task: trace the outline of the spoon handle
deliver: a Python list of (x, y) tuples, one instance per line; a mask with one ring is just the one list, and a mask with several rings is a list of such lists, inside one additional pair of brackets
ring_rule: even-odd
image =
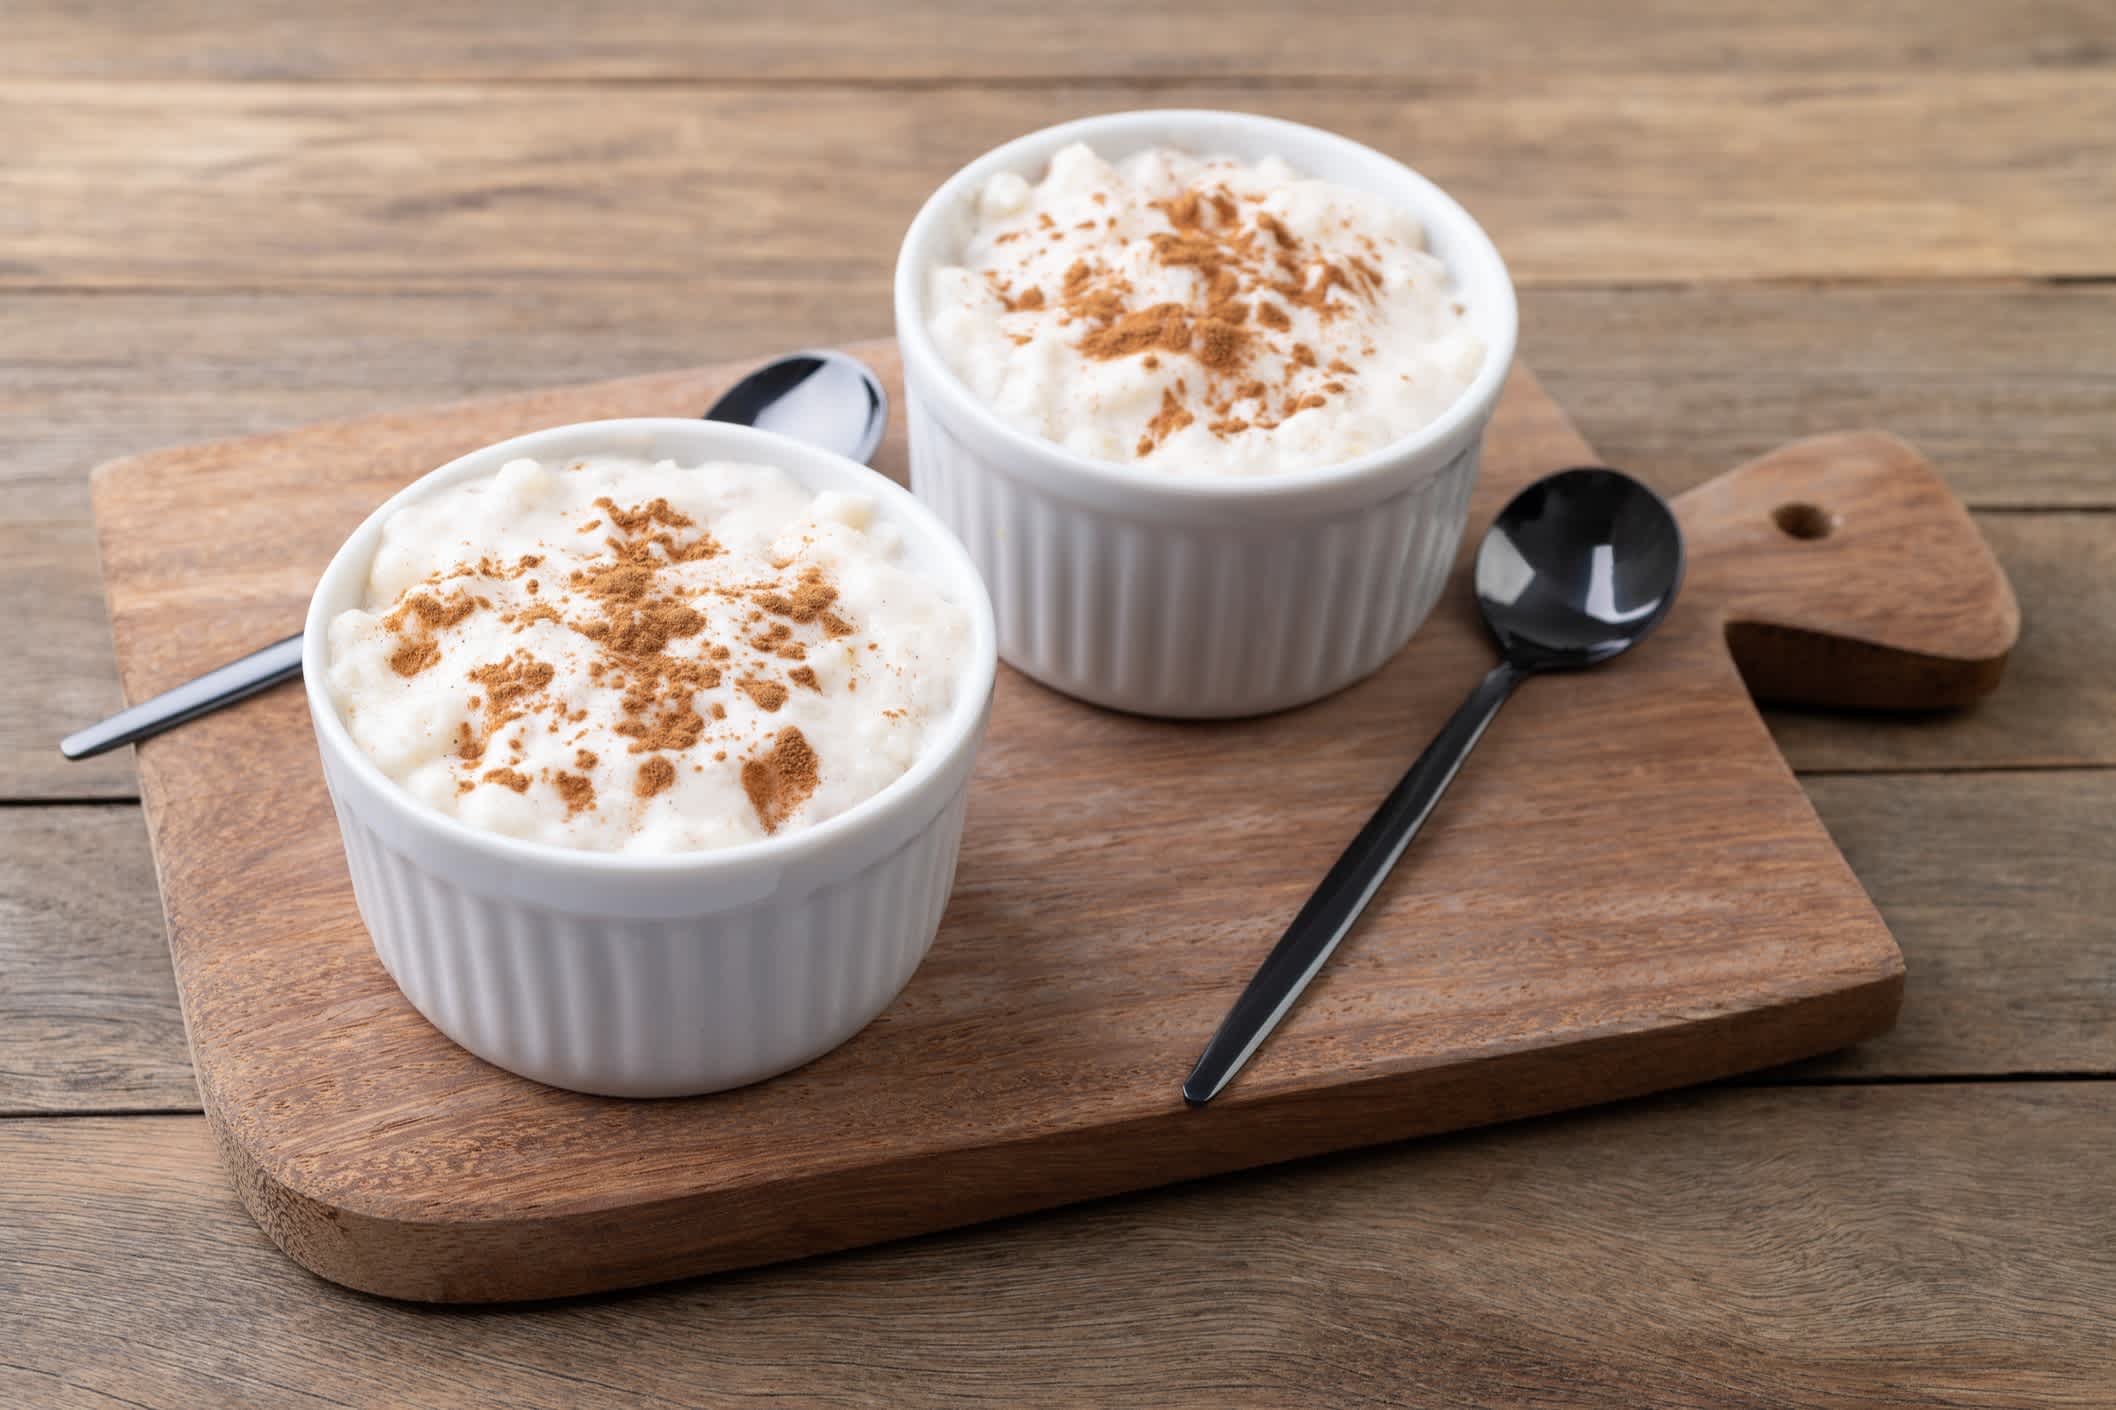
[(1355, 923), (1421, 827), (1524, 672), (1504, 660), (1476, 686), (1341, 855), (1257, 971), (1204, 1050), (1182, 1089), (1185, 1101), (1199, 1106), (1215, 1097), (1239, 1071), (1285, 1015)]
[(245, 698), (300, 674), (303, 637), (298, 633), (154, 697), (65, 738), (59, 747), (63, 756), (73, 761), (88, 758), (150, 737), (189, 720)]

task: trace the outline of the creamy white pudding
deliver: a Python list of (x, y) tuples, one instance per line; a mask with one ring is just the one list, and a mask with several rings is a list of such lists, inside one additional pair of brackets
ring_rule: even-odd
[(968, 615), (906, 557), (898, 534), (861, 496), (810, 492), (777, 468), (723, 461), (692, 466), (602, 455), (550, 463), (518, 458), (491, 475), (412, 500), (385, 520), (362, 607), (340, 613), (329, 623), (328, 686), (351, 738), (391, 779), (433, 808), (494, 832), (581, 850), (662, 853), (725, 848), (826, 820), (876, 794), (909, 769), (951, 707), (968, 655)]
[(1302, 175), (1275, 157), (1252, 163), (1155, 147), (1112, 164), (1078, 142), (1057, 152), (1040, 182), (1004, 171), (984, 183), (960, 257), (930, 273), (926, 321), (945, 361), (974, 394), (1008, 422), (1083, 455), (1175, 475), (1260, 476), (1326, 468), (1384, 448), (1436, 421), (1471, 385), (1485, 356), (1446, 266), (1429, 252), (1417, 220), (1377, 196)]

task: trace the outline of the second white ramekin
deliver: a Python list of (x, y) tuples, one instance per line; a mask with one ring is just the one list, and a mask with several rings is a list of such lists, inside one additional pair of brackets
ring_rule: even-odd
[[(753, 1082), (808, 1061), (853, 1036), (903, 989), (931, 943), (951, 888), (974, 757), (985, 730), (996, 664), (992, 615), (974, 566), (934, 515), (900, 488), (854, 462), (766, 433), (709, 421), (641, 419), (561, 426), (483, 448), (423, 477), (373, 513), (342, 547), (319, 581), (305, 624), (303, 671), (327, 784), (341, 829), (356, 900), (382, 963), (417, 1009), (452, 1040), (496, 1065), (552, 1085), (599, 1094), (642, 1097), (704, 1093)], [(482, 831), (427, 807), (383, 774), (348, 734), (327, 683), (329, 621), (361, 601), (383, 522), (402, 502), (526, 456), (549, 459), (615, 452), (688, 463), (717, 458), (776, 465), (810, 488), (864, 493), (903, 534), (907, 551), (966, 610), (972, 629), (954, 705), (911, 770), (873, 797), (818, 826), (722, 851), (652, 857), (573, 851)]]
[[(1402, 647), (1433, 608), (1454, 564), (1483, 440), (1513, 357), (1518, 325), (1514, 291), (1496, 247), (1463, 208), (1426, 179), (1381, 153), (1325, 131), (1256, 115), (1208, 111), (1139, 111), (1074, 121), (1020, 138), (970, 163), (941, 186), (910, 225), (894, 273), (895, 324), (904, 365), (913, 490), (963, 539), (993, 595), (1000, 655), (1012, 666), (1061, 691), (1112, 708), (1170, 717), (1233, 717), (1297, 706), (1336, 691), (1375, 671)], [(927, 327), (925, 292), (930, 274), (963, 247), (982, 185), (1003, 170), (1037, 181), (1054, 152), (1076, 141), (1113, 160), (1153, 144), (1255, 160), (1278, 155), (1306, 173), (1389, 198), (1422, 221), (1432, 250), (1451, 270), (1487, 356), (1471, 386), (1435, 424), (1380, 451), (1331, 469), (1255, 479), (1173, 477), (1087, 458), (1002, 421), (949, 370)]]

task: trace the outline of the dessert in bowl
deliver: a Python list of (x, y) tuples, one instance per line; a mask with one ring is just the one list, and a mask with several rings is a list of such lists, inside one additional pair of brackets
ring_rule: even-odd
[(1517, 310), (1502, 260), (1477, 224), (1444, 193), (1393, 159), (1318, 129), (1233, 112), (1122, 113), (1048, 128), (993, 151), (949, 178), (914, 219), (898, 259), (894, 299), (911, 431), (912, 486), (967, 544), (993, 595), (1002, 657), (1029, 675), (1089, 701), (1154, 715), (1232, 717), (1300, 705), (1361, 679), (1396, 653), (1429, 613), (1453, 565), (1483, 437), (1512, 359)]
[(737, 1086), (802, 1063), (851, 1036), (903, 988), (931, 941), (951, 884), (971, 766), (984, 729), (996, 659), (988, 600), (962, 548), (914, 498), (863, 466), (767, 433), (705, 421), (642, 419), (553, 428), (476, 451), (422, 478), (372, 514), (331, 561), (310, 604), (303, 662), (315, 728), (361, 911), (383, 963), (413, 1003), (450, 1038), (498, 1065), (557, 1086), (618, 1095), (677, 1095)]

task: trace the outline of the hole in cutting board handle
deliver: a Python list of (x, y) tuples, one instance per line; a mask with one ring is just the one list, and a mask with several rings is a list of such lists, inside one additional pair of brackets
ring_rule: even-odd
[(1791, 502), (1778, 506), (1772, 513), (1773, 521), (1781, 532), (1797, 540), (1810, 541), (1824, 539), (1833, 532), (1837, 524), (1835, 516), (1818, 505), (1806, 502)]

